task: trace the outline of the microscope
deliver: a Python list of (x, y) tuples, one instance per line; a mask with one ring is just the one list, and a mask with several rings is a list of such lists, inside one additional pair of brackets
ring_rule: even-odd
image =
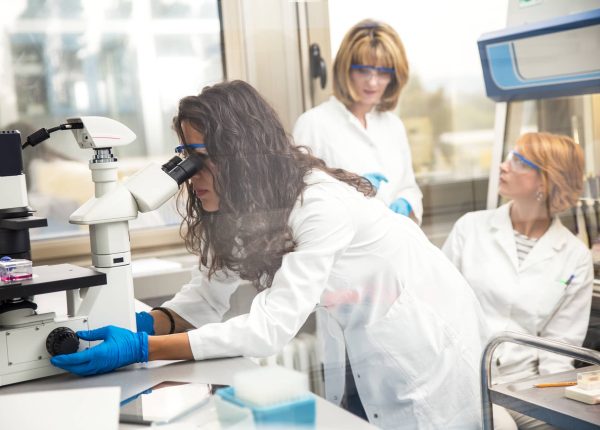
[[(28, 137), (27, 141), (22, 147), (19, 131), (0, 131), (0, 255), (31, 260), (29, 228), (47, 226), (47, 219), (33, 216), (33, 211), (28, 204), (21, 151), (49, 138), (52, 131), (71, 130), (80, 148), (94, 150), (89, 166), (95, 187), (94, 196), (70, 216), (70, 223), (89, 226), (92, 268), (84, 268), (68, 264), (33, 267), (33, 279), (0, 284), (0, 386), (61, 373), (61, 369), (51, 366), (50, 356), (83, 350), (91, 344), (79, 340), (74, 332), (110, 325), (136, 330), (128, 221), (136, 218), (139, 212), (146, 212), (157, 209), (178, 191), (180, 185), (202, 168), (202, 158), (193, 156), (182, 159), (176, 155), (163, 165), (151, 164), (121, 183), (117, 179), (118, 162), (111, 149), (135, 141), (136, 135), (123, 124), (109, 118), (89, 116), (68, 119), (66, 124), (48, 130), (42, 129)], [(67, 317), (59, 317), (53, 312), (38, 314), (34, 296), (59, 291), (66, 291)]]

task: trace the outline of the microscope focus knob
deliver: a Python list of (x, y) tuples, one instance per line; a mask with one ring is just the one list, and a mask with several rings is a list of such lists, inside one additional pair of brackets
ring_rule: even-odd
[(46, 340), (46, 349), (51, 356), (74, 353), (79, 349), (79, 339), (74, 331), (67, 327), (58, 327), (50, 332)]

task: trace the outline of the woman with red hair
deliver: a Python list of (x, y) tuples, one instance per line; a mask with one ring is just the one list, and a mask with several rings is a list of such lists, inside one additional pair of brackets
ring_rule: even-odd
[[(561, 224), (557, 214), (575, 205), (583, 188), (584, 162), (582, 149), (570, 137), (546, 133), (527, 133), (521, 136), (500, 167), (499, 194), (510, 201), (497, 209), (468, 213), (458, 220), (442, 249), (463, 274), (475, 292), (482, 306), (492, 333), (508, 330), (554, 339), (578, 346), (582, 345), (588, 328), (592, 295), (593, 269), (591, 254), (585, 245)], [(535, 375), (554, 373), (573, 369), (573, 359), (544, 351), (505, 342), (494, 353), (492, 373), (495, 382), (507, 382)], [(495, 429), (547, 429), (552, 427), (535, 419), (494, 406)]]

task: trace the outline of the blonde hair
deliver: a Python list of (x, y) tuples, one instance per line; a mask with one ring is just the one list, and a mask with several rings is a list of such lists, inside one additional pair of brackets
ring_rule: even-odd
[(584, 167), (584, 155), (580, 146), (567, 136), (541, 132), (523, 134), (517, 141), (516, 147), (520, 154), (539, 166), (548, 210), (550, 215), (554, 215), (576, 205), (583, 188)]
[(350, 82), (350, 66), (354, 64), (375, 65), (385, 67), (394, 68), (395, 71), (385, 90), (380, 102), (375, 109), (379, 111), (388, 111), (395, 108), (401, 91), (408, 79), (409, 73), (409, 67), (404, 48), (399, 36), (392, 27), (384, 23), (371, 20), (363, 20), (352, 27), (345, 35), (335, 59), (333, 69), (333, 90), (335, 96), (348, 108), (359, 99)]

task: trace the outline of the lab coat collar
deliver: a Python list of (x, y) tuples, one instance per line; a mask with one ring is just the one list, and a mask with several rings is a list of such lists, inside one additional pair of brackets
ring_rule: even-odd
[(337, 111), (338, 110), (348, 121), (352, 122), (357, 119), (343, 103), (338, 99), (334, 96), (330, 96), (330, 101)]
[(510, 218), (510, 209), (512, 201), (497, 208), (490, 221), (490, 227), (494, 238), (508, 256), (516, 271), (523, 271), (539, 262), (553, 257), (565, 245), (568, 238), (569, 232), (562, 224), (557, 216), (554, 218), (548, 230), (538, 241), (527, 256), (520, 267), (519, 267), (513, 228)]
[[(331, 96), (330, 99), (331, 103), (347, 118), (349, 122), (355, 125), (368, 139), (367, 139), (372, 146), (373, 143), (367, 133), (367, 132), (360, 122), (358, 118), (338, 99), (334, 96)], [(373, 115), (375, 111), (375, 107), (366, 114), (367, 123), (369, 122)]]
[(539, 262), (553, 257), (567, 242), (567, 238), (570, 233), (562, 224), (559, 219), (555, 217), (546, 233), (541, 237), (522, 263), (521, 270), (525, 270)]
[(519, 269), (518, 258), (516, 248), (516, 244), (510, 218), (510, 203), (498, 207), (494, 212), (490, 220), (490, 228), (492, 237), (506, 254), (516, 271)]

